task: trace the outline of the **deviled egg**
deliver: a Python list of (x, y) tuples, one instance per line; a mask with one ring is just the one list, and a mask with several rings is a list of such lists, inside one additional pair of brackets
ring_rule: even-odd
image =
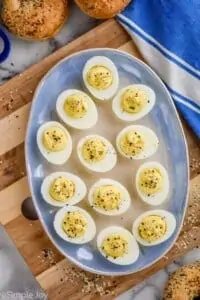
[(149, 162), (142, 164), (139, 168), (136, 174), (136, 188), (139, 195), (142, 200), (148, 204), (154, 206), (162, 204), (166, 199), (169, 193), (169, 179), (168, 174), (164, 166), (157, 162)]
[(141, 244), (145, 246), (152, 246), (157, 245), (165, 241), (171, 237), (175, 230), (176, 226), (176, 220), (173, 214), (165, 210), (150, 210), (140, 215), (133, 223), (132, 231), (137, 241)]
[(72, 150), (72, 140), (70, 135), (66, 128), (59, 123), (60, 122), (51, 121), (47, 122), (40, 126), (37, 133), (37, 144), (39, 149), (41, 153), (49, 162), (53, 164), (60, 165), (64, 164), (69, 158), (71, 154)]
[(113, 215), (119, 215), (127, 211), (130, 206), (131, 200), (130, 196), (127, 190), (123, 185), (116, 181), (111, 179), (107, 179), (103, 178), (96, 182), (91, 188), (88, 195), (88, 200), (92, 208), (99, 213), (112, 216)]
[(57, 113), (60, 118), (63, 122), (71, 127), (78, 129), (88, 129), (92, 127), (97, 123), (98, 115), (96, 106), (91, 98), (85, 93), (79, 90), (73, 89), (68, 89), (70, 90), (63, 91), (59, 96), (57, 100), (56, 107)]
[(99, 100), (103, 100), (102, 101), (111, 99), (116, 93), (119, 85), (119, 78), (118, 71), (115, 65), (109, 58), (102, 56), (95, 56), (88, 60), (85, 65), (83, 71), (83, 79), (85, 86), (92, 96)]
[(90, 241), (95, 237), (96, 233), (96, 226), (94, 221), (88, 212), (81, 208), (76, 206), (67, 206), (69, 207), (64, 207), (57, 212), (54, 219), (54, 226), (55, 230), (60, 237), (66, 241), (76, 244), (82, 244), (86, 243)]
[(153, 90), (147, 86), (140, 84), (134, 84), (126, 87), (120, 90), (113, 100), (112, 107), (113, 111), (119, 119), (126, 121), (135, 121), (143, 117), (149, 113), (152, 109), (155, 104), (156, 98), (155, 94)]
[(111, 226), (102, 230), (97, 237), (97, 246), (101, 254), (108, 260), (115, 264), (122, 265), (129, 265), (133, 263), (138, 259), (139, 255), (139, 247), (137, 242), (134, 237), (129, 231), (122, 227), (116, 226)]
[(81, 201), (85, 196), (87, 191), (87, 189), (85, 183), (77, 176), (71, 173), (63, 172), (56, 172), (49, 175), (44, 179), (42, 184), (41, 187), (41, 193), (43, 197), (44, 200), (48, 203), (55, 206), (61, 207), (67, 205), (74, 205)]
[(125, 127), (118, 135), (116, 141), (117, 148), (120, 154), (125, 157), (131, 159), (143, 159), (147, 158), (151, 156), (157, 151), (159, 143), (159, 141), (155, 133), (149, 128), (145, 126), (141, 125), (132, 125)]
[(109, 171), (110, 170), (116, 165), (117, 159), (117, 155), (115, 150), (112, 144), (105, 138), (99, 135), (88, 135), (80, 140), (77, 147), (77, 153), (80, 161), (84, 167), (95, 172), (100, 172), (100, 173)]

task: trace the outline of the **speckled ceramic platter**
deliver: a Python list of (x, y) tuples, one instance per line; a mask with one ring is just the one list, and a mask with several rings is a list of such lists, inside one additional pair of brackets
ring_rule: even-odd
[[(139, 60), (123, 52), (107, 49), (93, 49), (77, 53), (63, 60), (47, 73), (40, 83), (35, 93), (29, 119), (25, 145), (26, 151), (26, 163), (30, 188), (35, 206), (42, 224), (47, 234), (58, 249), (73, 262), (86, 270), (96, 273), (108, 275), (123, 275), (136, 272), (146, 268), (154, 263), (164, 255), (171, 248), (181, 229), (187, 205), (188, 195), (188, 157), (186, 144), (181, 124), (171, 98), (163, 83), (149, 67)], [(81, 137), (92, 132), (104, 135), (114, 144), (116, 135), (124, 125), (114, 117), (111, 107), (111, 102), (96, 105), (99, 111), (99, 119), (97, 125), (92, 129), (81, 132), (69, 129), (73, 140), (73, 154), (69, 161), (61, 167), (52, 166), (46, 163), (40, 154), (36, 142), (36, 135), (38, 127), (44, 122), (57, 119), (55, 112), (56, 97), (64, 90), (70, 88), (84, 89), (81, 74), (85, 62), (91, 57), (98, 55), (104, 55), (111, 59), (118, 68), (120, 79), (120, 88), (133, 83), (140, 83), (150, 86), (156, 93), (156, 104), (153, 110), (145, 117), (134, 123), (148, 126), (155, 131), (159, 138), (160, 142), (159, 150), (151, 159), (161, 162), (167, 169), (170, 181), (170, 192), (167, 201), (161, 206), (174, 214), (177, 222), (177, 227), (172, 237), (162, 244), (152, 247), (140, 247), (140, 257), (134, 264), (127, 266), (117, 266), (105, 260), (96, 249), (95, 241), (84, 245), (73, 245), (62, 240), (53, 229), (53, 220), (57, 209), (47, 204), (42, 198), (40, 191), (41, 184), (44, 177), (51, 172), (65, 170), (79, 175), (85, 182), (88, 188), (100, 177), (96, 174), (88, 174), (78, 166), (76, 154), (76, 144)], [(132, 205), (130, 209), (123, 217), (108, 218), (96, 217), (97, 230), (112, 224), (120, 224), (131, 230), (131, 224), (138, 214), (150, 209), (138, 199), (133, 182), (136, 170), (142, 162), (129, 161), (124, 163), (120, 160), (112, 172), (105, 173), (102, 177), (112, 177), (123, 183), (129, 191), (132, 197)], [(86, 204), (86, 198), (80, 203), (83, 208)]]

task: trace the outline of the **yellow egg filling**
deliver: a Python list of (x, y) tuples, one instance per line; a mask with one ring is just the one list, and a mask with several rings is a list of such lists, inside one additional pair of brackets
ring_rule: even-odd
[(64, 109), (65, 113), (71, 117), (76, 119), (84, 117), (88, 111), (88, 104), (87, 97), (81, 93), (76, 93), (67, 97), (64, 104)]
[(75, 193), (75, 185), (72, 181), (60, 176), (53, 181), (50, 186), (49, 193), (54, 200), (61, 202), (65, 202), (67, 201), (73, 197)]
[(85, 161), (89, 163), (95, 163), (101, 161), (105, 158), (107, 153), (107, 149), (105, 144), (101, 139), (95, 138), (93, 139), (89, 139), (83, 144), (82, 151), (82, 155)]
[(124, 111), (132, 114), (141, 112), (144, 108), (149, 100), (145, 92), (142, 90), (138, 88), (128, 88), (123, 94), (121, 100), (121, 105), (122, 111)]
[(120, 147), (124, 154), (128, 156), (134, 156), (141, 153), (143, 151), (145, 143), (143, 137), (137, 132), (131, 131), (129, 132), (128, 132), (121, 138), (120, 143)]
[(111, 234), (105, 238), (102, 243), (101, 247), (102, 251), (106, 256), (107, 257), (111, 257), (114, 259), (121, 257), (128, 253), (128, 243), (127, 241), (122, 235), (118, 234)]
[(90, 68), (87, 74), (87, 81), (89, 85), (98, 90), (104, 90), (108, 88), (112, 85), (113, 80), (113, 76), (112, 73), (107, 67), (99, 65), (97, 65)]
[(139, 225), (138, 230), (138, 232), (141, 238), (149, 243), (154, 242), (161, 238), (165, 235), (167, 228), (167, 224), (164, 217), (162, 217), (158, 215), (149, 215), (143, 219)]
[(62, 128), (56, 127), (50, 127), (43, 132), (43, 142), (44, 146), (48, 151), (53, 152), (61, 151), (65, 149), (67, 145), (67, 137), (65, 133)]
[(67, 235), (68, 237), (72, 238), (83, 237), (87, 229), (88, 224), (87, 220), (83, 214), (81, 212), (77, 211), (72, 211), (74, 212), (68, 212), (62, 221), (62, 228)]
[(119, 189), (116, 187), (112, 185), (103, 185), (95, 189), (93, 196), (94, 202), (92, 203), (98, 207), (105, 210), (106, 211), (110, 211), (115, 209), (119, 209), (120, 205), (122, 201), (122, 195)]
[(163, 184), (163, 177), (159, 169), (155, 168), (150, 168), (143, 170), (139, 175), (139, 187), (142, 192), (148, 196), (150, 196), (162, 190)]

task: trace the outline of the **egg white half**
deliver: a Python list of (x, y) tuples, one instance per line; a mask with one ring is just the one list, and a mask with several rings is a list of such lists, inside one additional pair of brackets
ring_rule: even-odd
[[(98, 234), (97, 239), (97, 247), (100, 252), (106, 259), (115, 264), (120, 265), (128, 265), (132, 264), (138, 259), (139, 255), (139, 247), (137, 242), (133, 235), (126, 229), (122, 227), (118, 226), (111, 226), (104, 229)], [(127, 240), (128, 244), (128, 253), (126, 254), (122, 257), (114, 259), (115, 258), (110, 257), (106, 257), (106, 256), (103, 251), (102, 252), (101, 246), (103, 242), (110, 234), (120, 234)]]
[[(151, 156), (156, 152), (158, 148), (159, 142), (157, 135), (154, 132), (154, 131), (147, 127), (142, 125), (130, 125), (121, 130), (118, 135), (116, 140), (116, 144), (118, 151), (122, 156), (127, 158), (130, 159), (143, 159), (147, 158)], [(142, 152), (133, 156), (126, 155), (121, 149), (120, 145), (120, 141), (123, 136), (130, 131), (134, 131), (140, 134), (144, 137), (144, 148)]]
[[(79, 141), (77, 147), (77, 154), (80, 161), (83, 166), (89, 170), (101, 173), (106, 172), (112, 169), (113, 169), (117, 162), (117, 154), (115, 149), (111, 143), (105, 138), (99, 135), (95, 135), (90, 135), (86, 136)], [(94, 139), (92, 138), (97, 138), (102, 140), (106, 146), (107, 150), (107, 152), (106, 157), (102, 160), (98, 162), (90, 164), (85, 161), (82, 155), (82, 148), (85, 142), (89, 139)]]
[[(85, 86), (90, 93), (92, 95), (97, 99), (102, 101), (106, 100), (110, 100), (116, 93), (119, 85), (119, 78), (118, 71), (115, 65), (109, 58), (102, 56), (94, 56), (87, 61), (83, 69), (83, 81)], [(111, 72), (113, 77), (113, 81), (111, 85), (111, 86), (104, 90), (99, 90), (94, 88), (90, 85), (88, 84), (87, 79), (87, 74), (90, 68), (94, 67), (95, 66), (102, 66), (107, 67)]]
[[(161, 210), (150, 210), (143, 213), (133, 222), (132, 232), (138, 242), (144, 246), (154, 246), (160, 244), (164, 242), (170, 238), (174, 232), (176, 228), (176, 220), (173, 214), (165, 210), (159, 209)], [(164, 236), (156, 241), (150, 243), (141, 238), (138, 232), (138, 228), (143, 219), (150, 215), (157, 215), (162, 217), (165, 218), (167, 225), (167, 230)]]
[[(80, 202), (85, 196), (87, 192), (87, 189), (85, 184), (81, 178), (71, 173), (63, 172), (54, 172), (56, 173), (52, 173), (46, 177), (45, 178), (41, 186), (41, 193), (43, 197), (44, 200), (49, 204), (54, 205), (52, 206), (62, 207), (66, 205), (74, 205)], [(53, 181), (59, 177), (63, 177), (73, 182), (75, 186), (75, 193), (73, 197), (65, 202), (60, 202), (53, 199), (49, 192), (50, 187)]]
[[(127, 86), (119, 91), (113, 100), (112, 105), (113, 112), (114, 112), (119, 119), (129, 122), (138, 120), (145, 116), (146, 115), (151, 111), (155, 104), (156, 99), (155, 92), (149, 87), (145, 85), (139, 84), (135, 84)], [(122, 96), (127, 89), (131, 89), (129, 88), (138, 88), (145, 92), (147, 94), (149, 103), (146, 104), (146, 105), (141, 112), (131, 114), (122, 110), (121, 106)]]
[[(69, 158), (71, 154), (72, 150), (72, 140), (70, 135), (66, 128), (58, 122), (54, 121), (50, 121), (45, 123), (40, 126), (37, 132), (37, 144), (40, 151), (47, 161), (53, 164), (57, 165), (61, 165), (65, 163)], [(61, 128), (64, 131), (67, 138), (67, 145), (65, 149), (60, 151), (55, 152), (51, 152), (47, 150), (43, 144), (42, 137), (43, 139), (43, 133), (45, 130), (54, 126), (57, 127)]]
[[(168, 174), (164, 166), (157, 162), (152, 161), (143, 164), (140, 166), (136, 174), (136, 189), (141, 199), (146, 203), (150, 205), (155, 206), (162, 204), (167, 198), (170, 189), (169, 178)], [(159, 169), (163, 177), (163, 185), (162, 190), (152, 195), (148, 196), (141, 191), (139, 187), (139, 179), (140, 173), (146, 169), (149, 168), (154, 168)]]
[[(59, 117), (64, 123), (73, 128), (83, 130), (88, 129), (94, 126), (97, 122), (98, 118), (98, 114), (96, 106), (92, 99), (85, 93), (79, 90), (73, 89), (68, 89), (70, 90), (63, 91), (59, 96), (56, 103), (56, 107), (57, 113)], [(84, 117), (75, 119), (66, 114), (64, 110), (64, 105), (67, 98), (68, 97), (73, 94), (78, 94), (77, 93), (82, 94), (86, 97), (88, 105), (88, 110), (85, 116)]]
[[(88, 212), (81, 208), (77, 206), (66, 206), (62, 208), (56, 213), (54, 220), (54, 228), (57, 234), (64, 240), (71, 243), (78, 244), (82, 244), (90, 242), (95, 237), (96, 233), (96, 226), (94, 221)], [(62, 221), (68, 212), (75, 212), (77, 211), (81, 213), (82, 213), (87, 220), (88, 224), (85, 234), (83, 237), (78, 237), (72, 238), (68, 237), (66, 233), (63, 231), (62, 226)]]
[[(131, 199), (129, 193), (125, 187), (120, 183), (114, 180), (110, 179), (103, 178), (103, 179), (98, 180), (91, 188), (89, 191), (88, 195), (88, 199), (89, 203), (95, 211), (101, 214), (106, 215), (112, 216), (116, 215), (120, 215), (127, 211), (130, 206), (131, 202)], [(96, 189), (103, 185), (112, 185), (118, 188), (122, 195), (122, 202), (119, 208), (120, 209), (117, 209), (109, 211), (102, 209), (94, 204), (93, 195)]]

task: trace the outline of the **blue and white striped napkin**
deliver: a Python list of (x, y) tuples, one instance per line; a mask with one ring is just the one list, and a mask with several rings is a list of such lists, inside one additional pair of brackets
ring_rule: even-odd
[(125, 10), (117, 16), (118, 21), (122, 24), (129, 33), (138, 47), (141, 53), (150, 66), (155, 70), (165, 83), (173, 98), (178, 109), (198, 137), (200, 138), (200, 0), (133, 0)]

